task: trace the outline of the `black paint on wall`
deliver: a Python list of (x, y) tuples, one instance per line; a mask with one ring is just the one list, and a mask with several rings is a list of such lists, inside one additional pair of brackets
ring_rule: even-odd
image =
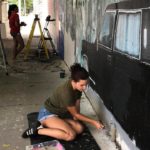
[[(124, 2), (113, 4), (107, 7), (107, 10), (116, 10), (116, 15), (114, 25), (114, 31), (111, 38), (112, 45), (108, 46), (108, 47), (99, 40), (98, 49), (95, 43), (92, 43), (86, 40), (83, 40), (82, 45), (82, 56), (86, 55), (88, 57), (87, 61), (91, 78), (95, 81), (96, 85), (93, 84), (93, 82), (90, 83), (93, 88), (97, 91), (102, 98), (106, 107), (110, 110), (121, 125), (129, 135), (131, 139), (135, 139), (137, 146), (142, 150), (150, 150), (150, 142), (147, 140), (150, 139), (150, 62), (149, 51), (146, 51), (146, 48), (144, 48), (146, 37), (143, 35), (146, 29), (147, 36), (147, 43), (145, 47), (149, 47), (150, 36), (150, 31), (149, 20), (145, 19), (150, 17), (150, 12), (148, 7), (150, 6), (150, 1), (135, 0), (128, 2)], [(129, 10), (135, 10), (139, 11), (138, 15), (141, 14), (142, 24), (140, 24), (140, 37), (139, 41), (141, 41), (140, 50), (139, 56), (133, 56), (128, 53), (124, 53), (116, 50), (115, 46), (115, 36), (117, 29), (117, 20), (118, 10), (124, 10), (125, 12), (129, 12)], [(108, 39), (105, 41), (108, 42)], [(143, 58), (146, 57), (146, 59)]]

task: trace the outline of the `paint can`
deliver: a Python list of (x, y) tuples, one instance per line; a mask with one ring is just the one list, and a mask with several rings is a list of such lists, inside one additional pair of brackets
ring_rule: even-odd
[(60, 78), (64, 78), (65, 76), (65, 70), (61, 70), (60, 73)]

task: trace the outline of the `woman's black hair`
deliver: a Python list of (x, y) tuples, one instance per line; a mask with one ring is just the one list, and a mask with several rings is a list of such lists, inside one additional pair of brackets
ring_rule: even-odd
[(12, 11), (13, 11), (17, 8), (19, 7), (15, 4), (11, 4), (13, 5), (9, 5), (8, 16), (8, 18), (10, 18)]
[(71, 79), (75, 81), (76, 82), (78, 82), (80, 80), (87, 80), (89, 78), (89, 74), (86, 70), (85, 68), (81, 67), (82, 66), (78, 63), (74, 63), (70, 68), (71, 74)]

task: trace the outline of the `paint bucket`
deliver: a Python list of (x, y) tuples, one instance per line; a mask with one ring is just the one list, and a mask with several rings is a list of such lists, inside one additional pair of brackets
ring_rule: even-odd
[(61, 70), (60, 73), (60, 78), (64, 78), (65, 76), (65, 70)]

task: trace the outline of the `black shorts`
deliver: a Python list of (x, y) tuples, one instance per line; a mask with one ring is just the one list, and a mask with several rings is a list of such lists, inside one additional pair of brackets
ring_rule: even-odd
[(12, 33), (13, 32), (10, 33), (12, 37), (17, 37), (15, 36), (20, 35), (20, 33), (16, 33), (14, 32)]

